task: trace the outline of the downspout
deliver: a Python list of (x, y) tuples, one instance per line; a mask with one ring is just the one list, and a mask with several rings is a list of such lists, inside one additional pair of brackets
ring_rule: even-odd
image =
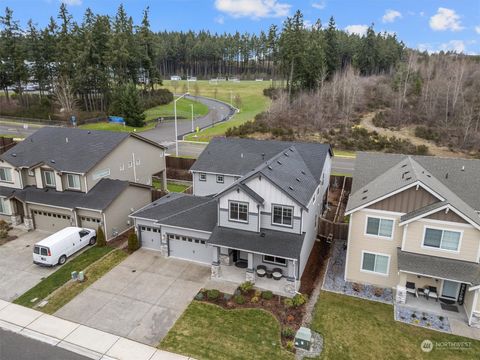
[(136, 154), (132, 153), (133, 165), (133, 170), (134, 180), (135, 184), (137, 182), (136, 169), (135, 159), (135, 155)]

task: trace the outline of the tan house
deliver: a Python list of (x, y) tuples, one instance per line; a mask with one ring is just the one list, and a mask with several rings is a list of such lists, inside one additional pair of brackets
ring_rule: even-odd
[(468, 325), (480, 326), (480, 160), (471, 160), (389, 154), (358, 153), (355, 168), (352, 190), (346, 212), (350, 219), (345, 276), (346, 281), (375, 285), (395, 289), (397, 303), (414, 302), (420, 297), (435, 303), (458, 306), (464, 311)]
[(160, 145), (135, 134), (84, 130), (69, 128), (53, 128), (47, 127), (41, 129), (11, 149), (0, 156), (0, 217), (17, 225), (23, 223), (29, 229), (38, 229), (52, 232), (68, 226), (79, 226), (95, 228), (102, 224), (108, 240), (132, 226), (128, 215), (151, 201), (151, 175), (162, 172), (165, 184), (165, 149)]

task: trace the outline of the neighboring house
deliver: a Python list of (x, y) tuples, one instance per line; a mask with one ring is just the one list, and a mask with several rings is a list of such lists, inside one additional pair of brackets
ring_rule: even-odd
[(165, 165), (164, 148), (156, 143), (135, 134), (62, 128), (45, 127), (40, 129), (23, 141), (0, 156), (0, 216), (16, 225), (23, 223), (29, 229), (39, 229), (49, 231), (56, 231), (67, 226), (79, 226), (95, 228), (102, 224), (108, 240), (131, 226), (130, 213), (151, 202), (151, 180), (153, 174), (163, 172), (163, 179), (165, 183)]
[(406, 298), (407, 292), (417, 296), (426, 287), (431, 291), (430, 295), (463, 306), (470, 325), (480, 324), (480, 216), (480, 160), (472, 160), (387, 154), (357, 153), (352, 191), (348, 202), (346, 215), (350, 215), (349, 234), (345, 278), (349, 281), (393, 288), (396, 292), (396, 300), (400, 303), (414, 301), (414, 298)]
[(243, 281), (248, 280), (255, 281), (257, 266), (265, 266), (268, 273), (276, 268), (280, 269), (292, 292), (298, 288), (300, 279), (315, 241), (317, 221), (325, 207), (330, 175), (332, 153), (329, 145), (308, 143), (251, 140), (251, 139), (218, 138), (212, 140), (191, 169), (194, 180), (194, 195), (171, 194), (132, 214), (143, 247), (161, 251), (164, 255), (200, 262), (212, 265), (212, 277)]

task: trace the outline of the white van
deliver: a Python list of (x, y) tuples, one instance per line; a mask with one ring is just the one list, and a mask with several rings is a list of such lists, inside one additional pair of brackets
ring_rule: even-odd
[(42, 265), (54, 266), (58, 264), (61, 265), (66, 262), (67, 258), (88, 245), (94, 245), (96, 242), (96, 230), (76, 227), (67, 227), (51, 235), (34, 245), (33, 256), (33, 261), (35, 264)]

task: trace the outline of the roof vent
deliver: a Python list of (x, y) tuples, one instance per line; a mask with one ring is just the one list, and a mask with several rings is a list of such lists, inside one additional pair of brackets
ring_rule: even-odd
[(282, 162), (279, 160), (277, 160), (277, 163), (280, 165), (282, 165)]
[(366, 200), (367, 198), (367, 196), (365, 196), (361, 198), (363, 199), (361, 200)]
[(284, 152), (284, 155), (287, 157), (290, 155), (286, 152)]
[(294, 148), (292, 147), (291, 147), (288, 149), (292, 152), (294, 152)]
[(465, 171), (465, 167), (466, 166), (462, 165), (461, 171)]
[(404, 180), (408, 181), (412, 179), (412, 177), (408, 177)]
[(67, 136), (65, 139), (66, 144), (67, 143), (69, 142), (69, 138)]
[(18, 155), (16, 153), (12, 153), (11, 155), (12, 157), (16, 157)]
[(361, 192), (363, 193), (367, 193), (368, 191), (368, 189), (366, 189)]
[(87, 134), (91, 134), (91, 133), (90, 129), (87, 133)]
[(296, 178), (297, 183), (298, 182), (301, 182), (300, 178)]
[(265, 160), (265, 153), (262, 153), (262, 160)]
[(448, 179), (449, 173), (447, 172), (445, 176), (446, 179)]
[(51, 163), (55, 163), (55, 159), (54, 161), (52, 158)]
[(266, 234), (263, 232), (259, 235), (262, 237), (265, 237)]
[(240, 155), (241, 158), (244, 158), (244, 154), (242, 152)]
[(403, 168), (404, 168), (408, 165), (406, 164), (404, 164), (400, 167)]
[(307, 175), (306, 174), (304, 170), (301, 170), (301, 172), (303, 175)]
[(294, 190), (292, 186), (289, 186), (289, 189), (293, 191)]
[(268, 164), (268, 169), (271, 170), (273, 170), (273, 168), (269, 165)]

